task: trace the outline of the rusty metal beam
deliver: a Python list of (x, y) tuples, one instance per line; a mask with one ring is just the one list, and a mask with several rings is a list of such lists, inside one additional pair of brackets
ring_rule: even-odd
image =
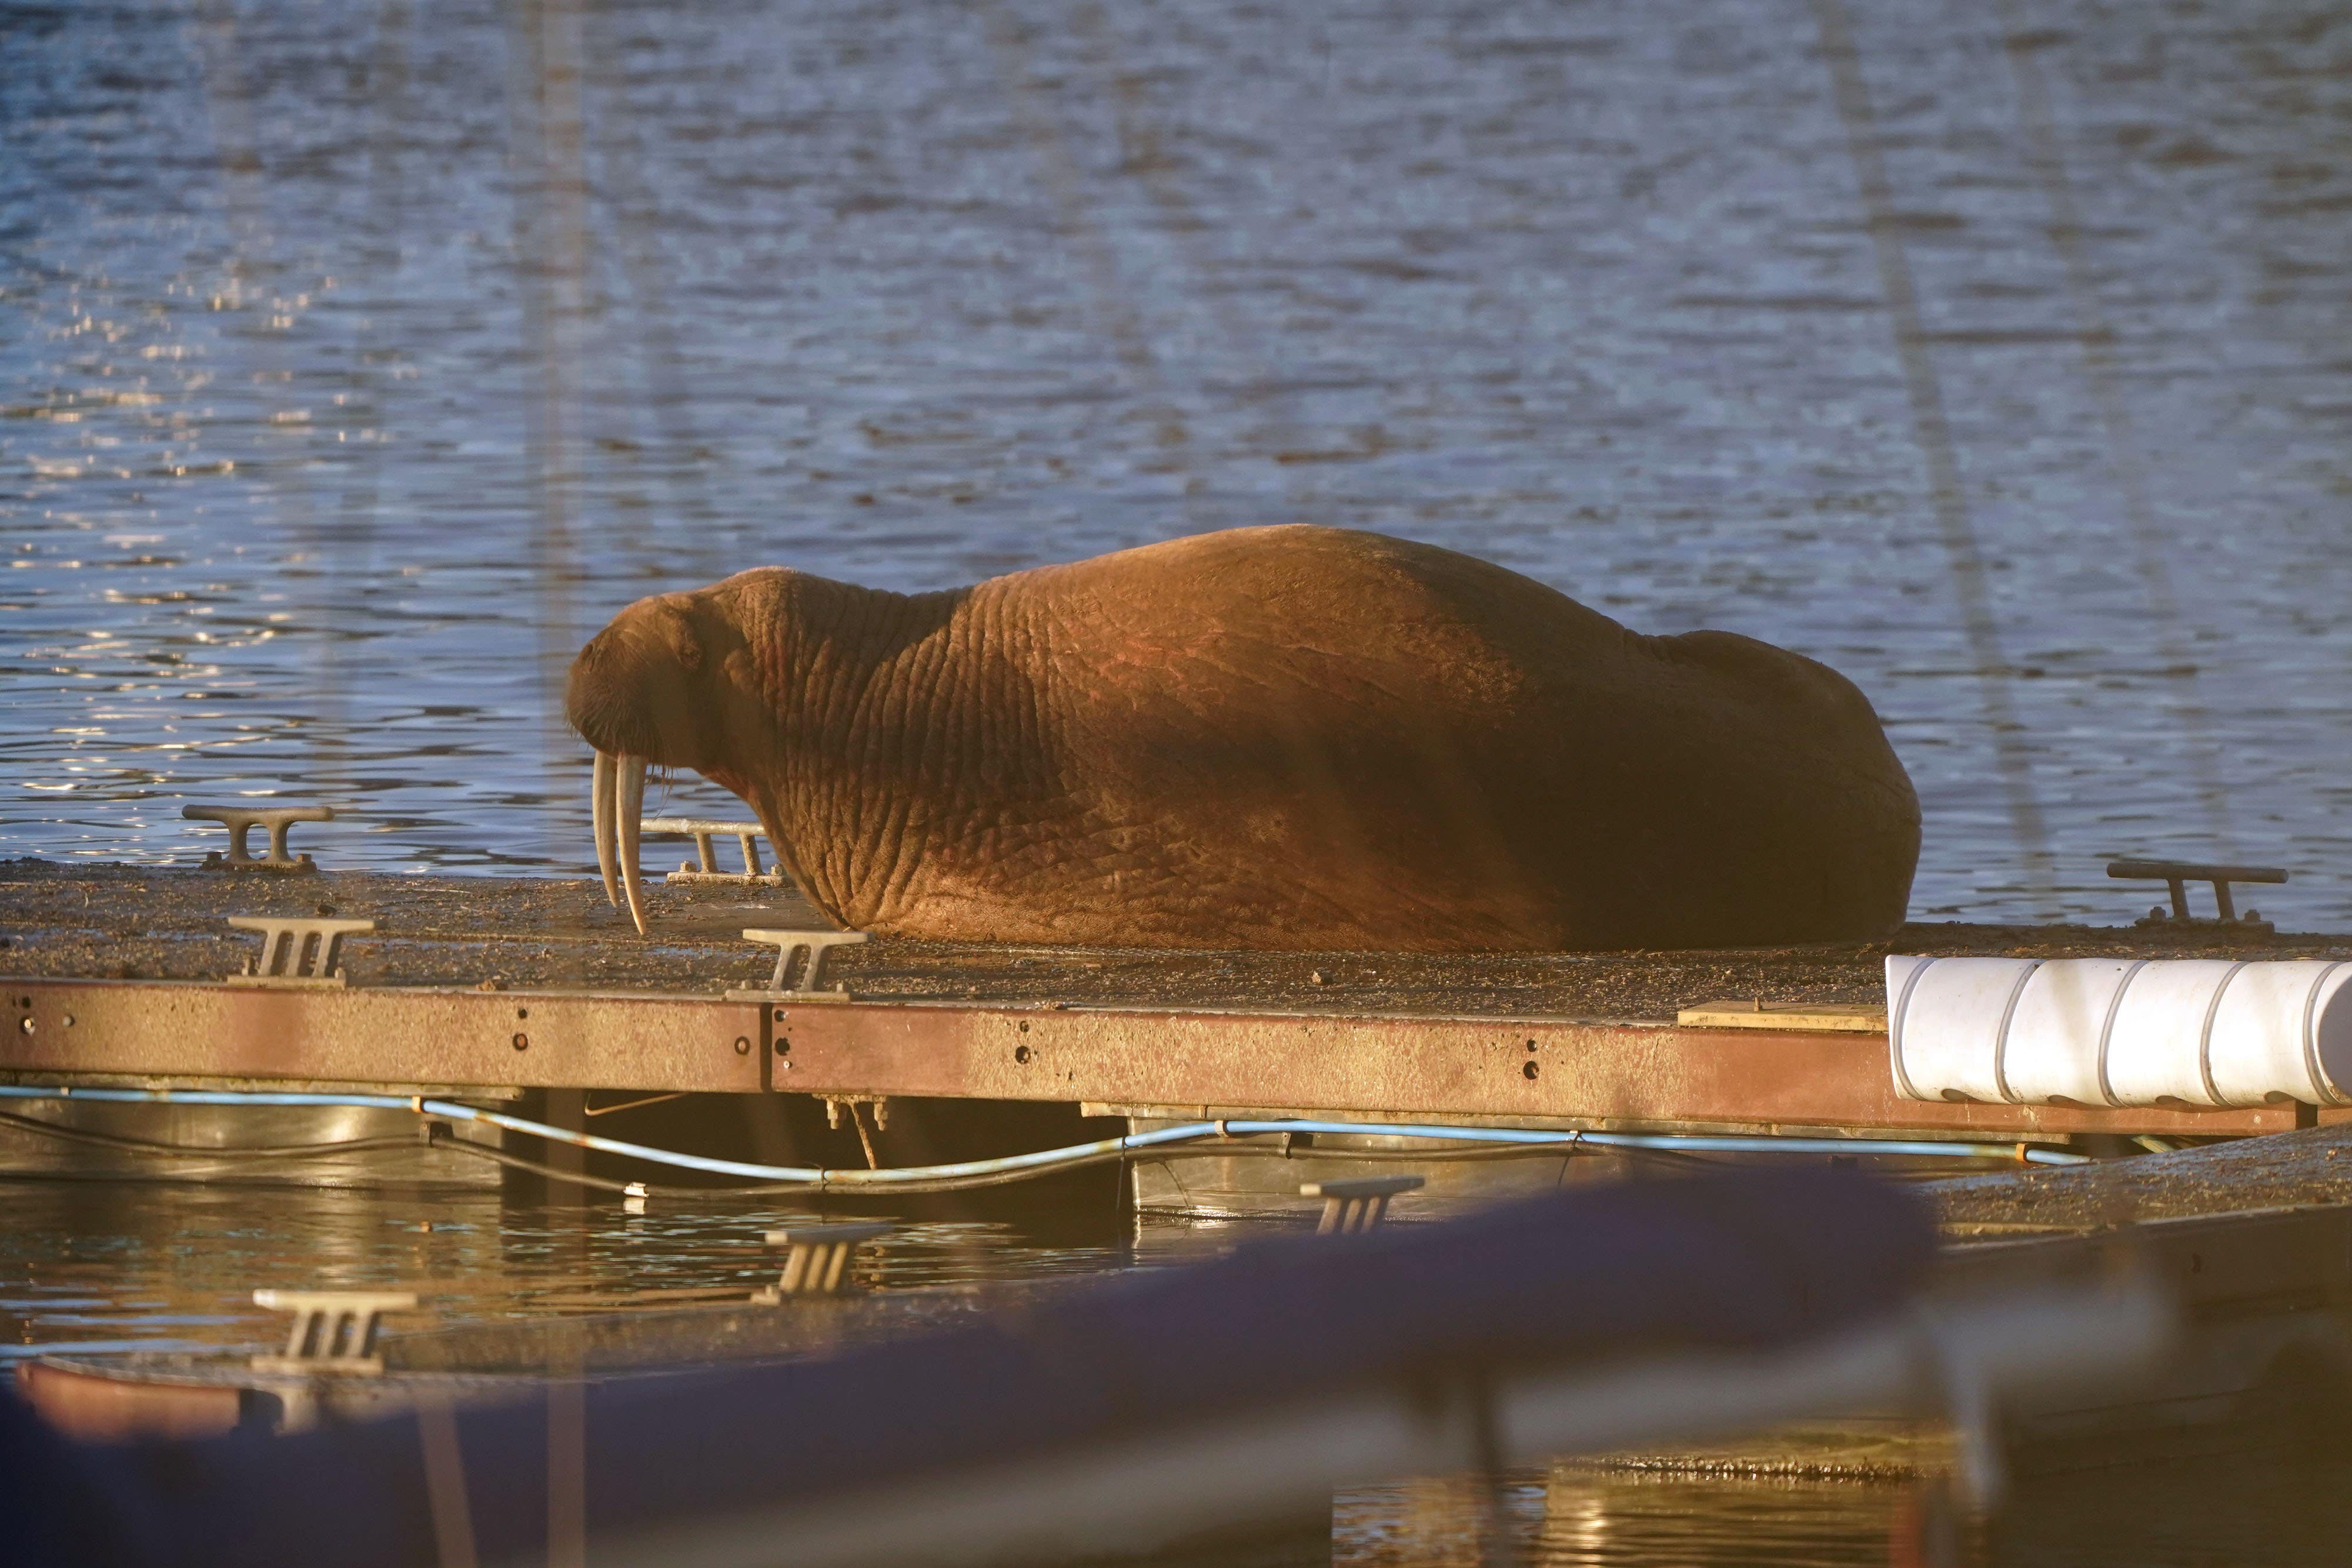
[(1686, 1029), (1663, 1023), (853, 1005), (773, 1009), (778, 1089), (1349, 1112), (1409, 1112), (1648, 1125), (1687, 1124), (1913, 1128), (1993, 1135), (2087, 1131), (2221, 1135), (2290, 1130), (2299, 1124), (2294, 1104), (2225, 1112), (1908, 1102), (1895, 1094), (1885, 1034)]
[(6, 1005), (0, 1068), (22, 1075), (47, 1072), (179, 1080), (310, 1080), (358, 1084), (678, 1090), (756, 1092), (761, 1088), (759, 1008), (712, 998), (391, 988), (269, 988), (203, 983), (0, 980)]
[(222, 1079), (517, 1087), (919, 1096), (1506, 1118), (1589, 1125), (1895, 1128), (1990, 1137), (2090, 1132), (2231, 1135), (2292, 1129), (2313, 1113), (2290, 1104), (2243, 1110), (2112, 1109), (1907, 1102), (1894, 1093), (1884, 1034), (1704, 1029), (1633, 1022), (1013, 1007), (973, 1003), (768, 1003), (700, 996), (383, 988), (275, 990), (205, 983), (5, 979), (0, 1073), (194, 1082)]

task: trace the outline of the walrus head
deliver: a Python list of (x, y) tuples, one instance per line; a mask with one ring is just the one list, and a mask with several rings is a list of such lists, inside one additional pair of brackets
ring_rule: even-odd
[(595, 749), (592, 800), (596, 854), (605, 890), (615, 908), (625, 904), (640, 934), (647, 928), (637, 876), (645, 782), (649, 767), (690, 769), (724, 781), (751, 729), (761, 729), (757, 706), (739, 699), (743, 637), (736, 619), (712, 600), (731, 596), (732, 580), (709, 590), (654, 596), (633, 603), (586, 644), (572, 664), (566, 696), (566, 718)]

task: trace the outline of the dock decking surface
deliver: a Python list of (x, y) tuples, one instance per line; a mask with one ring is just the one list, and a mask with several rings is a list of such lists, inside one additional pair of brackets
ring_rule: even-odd
[[(583, 989), (704, 995), (765, 983), (774, 952), (740, 940), (745, 926), (824, 928), (828, 924), (789, 888), (649, 883), (652, 934), (640, 937), (592, 879), (416, 876), (330, 872), (290, 877), (172, 868), (16, 860), (0, 863), (0, 974), (46, 977), (215, 980), (236, 972), (258, 941), (225, 925), (231, 914), (374, 919), (377, 933), (347, 943), (343, 964), (353, 986)], [(1726, 998), (1761, 996), (1781, 1002), (1883, 1002), (1883, 958), (1889, 951), (2060, 956), (2352, 957), (2352, 936), (2283, 935), (2273, 939), (2105, 927), (1913, 924), (1885, 941), (1857, 945), (1673, 952), (1520, 954), (1289, 953), (959, 946), (887, 939), (834, 952), (826, 974), (864, 998), (1192, 1009), (1239, 1008), (1350, 1015), (1671, 1020), (1679, 1009)]]
[(1963, 1235), (2003, 1228), (2089, 1231), (2138, 1222), (2352, 1202), (2352, 1125), (2338, 1124), (2074, 1166), (2041, 1168), (1937, 1181), (1923, 1186), (1947, 1231)]

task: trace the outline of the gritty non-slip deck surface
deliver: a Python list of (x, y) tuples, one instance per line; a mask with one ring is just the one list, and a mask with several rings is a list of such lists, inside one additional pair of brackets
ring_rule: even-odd
[[(787, 887), (648, 883), (652, 934), (639, 937), (593, 880), (417, 876), (330, 872), (293, 877), (113, 863), (0, 861), (0, 974), (58, 977), (216, 979), (236, 972), (259, 941), (225, 924), (235, 914), (373, 919), (376, 934), (347, 942), (342, 964), (352, 984), (709, 993), (765, 983), (775, 952), (741, 940), (743, 927), (821, 928), (827, 924)], [(1821, 1003), (1883, 1002), (1883, 958), (1890, 951), (2063, 956), (2352, 957), (2352, 936), (2167, 932), (2144, 927), (1907, 925), (1893, 939), (1864, 945), (1612, 954), (1326, 954), (960, 946), (885, 939), (835, 951), (827, 975), (863, 997), (1170, 1008), (1492, 1017), (1671, 1019), (1680, 1009), (1732, 997)], [(2118, 885), (2118, 905), (2129, 908), (2135, 894)]]
[(2352, 1202), (2352, 1126), (2338, 1124), (2089, 1164), (1937, 1181), (1923, 1187), (1936, 1206), (1940, 1224), (1959, 1236), (2010, 1230), (2094, 1230), (2141, 1221)]

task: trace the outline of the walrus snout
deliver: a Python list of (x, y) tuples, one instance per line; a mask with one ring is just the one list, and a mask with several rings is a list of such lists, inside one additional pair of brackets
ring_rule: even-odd
[(565, 716), (573, 727), (598, 751), (646, 757), (666, 767), (702, 768), (713, 762), (696, 718), (690, 685), (701, 664), (698, 643), (689, 643), (692, 657), (681, 658), (667, 637), (648, 638), (633, 612), (628, 612), (593, 637), (573, 661), (567, 685)]
[(597, 862), (608, 898), (617, 909), (624, 901), (640, 935), (648, 931), (638, 876), (645, 777), (651, 764), (707, 770), (718, 762), (712, 737), (706, 735), (693, 687), (705, 661), (702, 642), (685, 609), (665, 598), (639, 601), (591, 640), (573, 661), (567, 686), (566, 717), (596, 751), (592, 784), (592, 811)]

